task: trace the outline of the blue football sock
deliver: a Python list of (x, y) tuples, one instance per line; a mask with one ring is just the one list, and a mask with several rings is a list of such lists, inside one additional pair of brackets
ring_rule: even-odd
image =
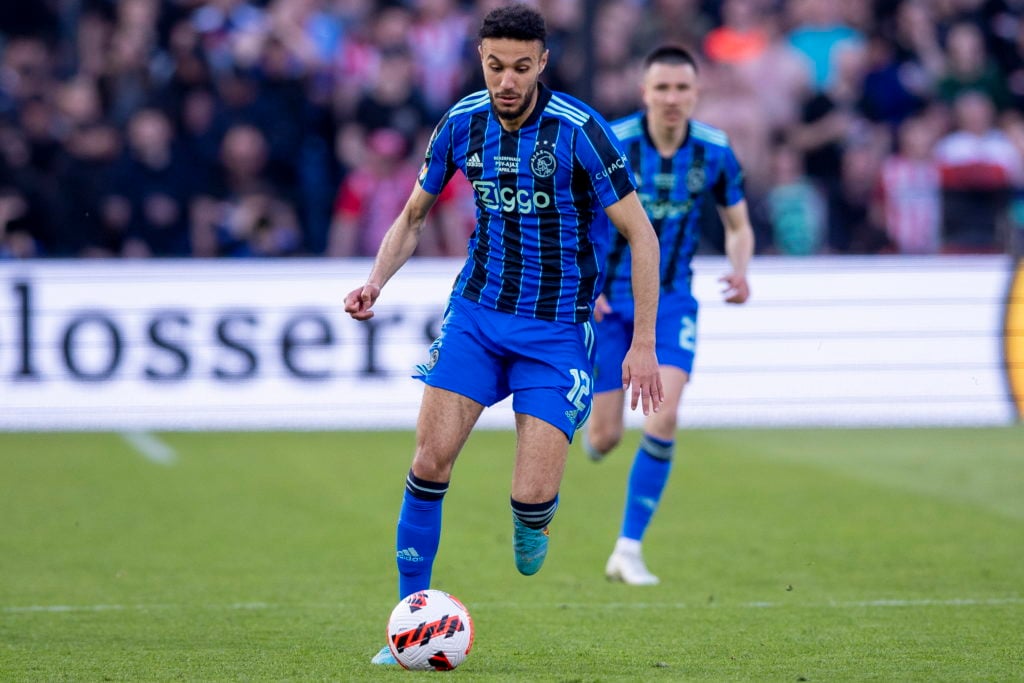
[(670, 474), (674, 445), (674, 441), (666, 441), (644, 434), (634, 460), (628, 481), (625, 507), (621, 532), (621, 536), (639, 541), (641, 540), (657, 508)]
[(447, 492), (448, 483), (429, 482), (418, 478), (409, 471), (396, 533), (396, 559), (399, 575), (399, 601), (409, 594), (430, 588), (432, 568), (438, 549), (441, 531), (443, 495)]

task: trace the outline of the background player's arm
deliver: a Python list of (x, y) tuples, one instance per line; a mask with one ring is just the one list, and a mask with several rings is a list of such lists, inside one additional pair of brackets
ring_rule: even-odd
[(657, 309), (660, 284), (660, 251), (657, 236), (635, 192), (631, 193), (605, 209), (608, 217), (628, 242), (631, 254), (632, 284), (634, 303), (634, 332), (631, 346), (623, 363), (623, 386), (632, 385), (631, 408), (635, 409), (641, 397), (644, 415), (648, 414), (651, 406), (656, 412), (663, 400), (662, 385), (654, 350)]
[(747, 269), (754, 252), (755, 239), (753, 229), (750, 222), (746, 201), (742, 200), (728, 207), (719, 207), (719, 211), (725, 230), (725, 250), (732, 269), (730, 273), (718, 279), (726, 285), (723, 294), (727, 303), (743, 304), (749, 297), (749, 286), (747, 280)]
[(412, 255), (417, 247), (427, 216), (437, 197), (425, 191), (417, 183), (402, 211), (385, 234), (366, 284), (350, 292), (345, 299), (345, 311), (358, 320), (367, 320), (375, 314), (370, 309), (380, 294), (381, 289), (387, 282)]

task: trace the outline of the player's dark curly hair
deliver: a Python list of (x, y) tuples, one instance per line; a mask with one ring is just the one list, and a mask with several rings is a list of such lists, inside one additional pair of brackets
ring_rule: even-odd
[(515, 3), (496, 8), (489, 12), (484, 18), (479, 31), (478, 37), (482, 40), (488, 38), (505, 38), (524, 41), (540, 41), (542, 45), (546, 43), (546, 29), (544, 17), (534, 8), (522, 3)]
[(682, 46), (670, 44), (666, 44), (657, 47), (648, 54), (645, 59), (643, 64), (645, 69), (654, 63), (671, 64), (686, 64), (692, 67), (696, 73), (698, 69), (697, 61), (691, 52)]

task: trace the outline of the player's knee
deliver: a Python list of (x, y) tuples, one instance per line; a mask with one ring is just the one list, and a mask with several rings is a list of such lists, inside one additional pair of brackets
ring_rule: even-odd
[(587, 436), (591, 448), (602, 455), (606, 454), (613, 450), (620, 442), (623, 436), (623, 430), (614, 428), (602, 427), (596, 427), (592, 424)]
[(414, 475), (422, 479), (434, 482), (445, 482), (450, 480), (453, 459), (438, 456), (425, 449), (418, 448), (412, 462), (411, 469)]
[(678, 427), (677, 409), (669, 405), (667, 401), (656, 414), (652, 412), (646, 419), (644, 427), (646, 432), (663, 439), (672, 440)]

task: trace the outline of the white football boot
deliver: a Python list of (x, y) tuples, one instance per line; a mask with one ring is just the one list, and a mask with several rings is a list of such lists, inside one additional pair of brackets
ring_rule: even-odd
[(628, 585), (635, 585), (639, 586), (660, 584), (660, 580), (647, 569), (642, 557), (640, 542), (632, 539), (619, 538), (613, 551), (606, 564), (605, 573), (608, 580), (620, 581)]

